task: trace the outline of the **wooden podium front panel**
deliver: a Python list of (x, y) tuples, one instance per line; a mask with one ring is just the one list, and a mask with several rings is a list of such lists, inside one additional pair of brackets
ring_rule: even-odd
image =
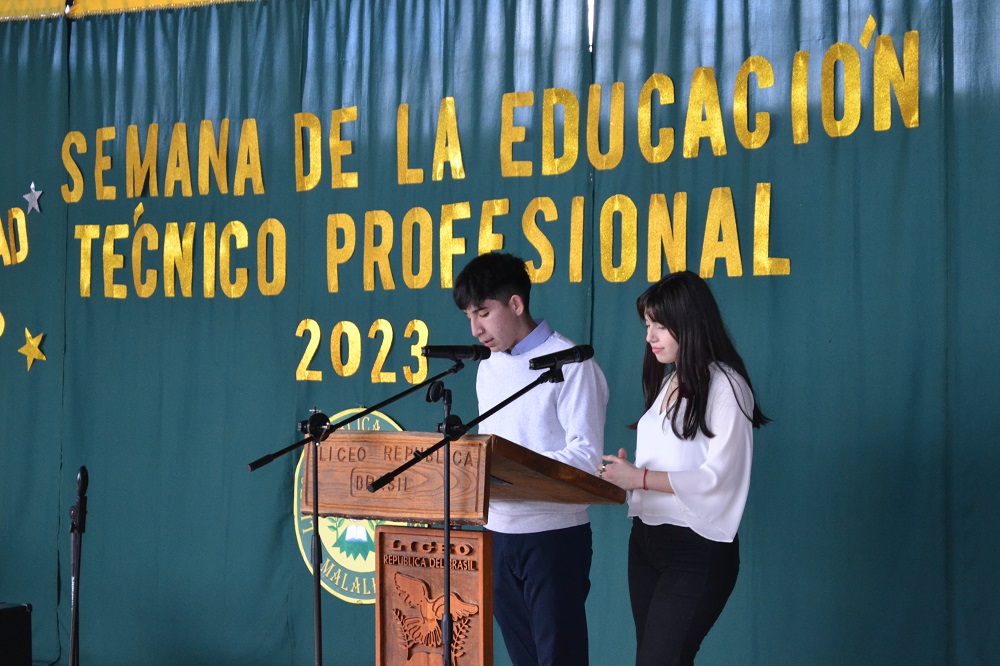
[[(440, 435), (432, 433), (359, 431), (338, 431), (329, 436), (319, 447), (319, 514), (418, 523), (443, 523), (444, 448), (413, 465), (388, 485), (373, 493), (367, 490), (368, 484), (412, 459), (416, 450), (426, 451), (440, 441)], [(451, 524), (484, 525), (488, 517), (488, 507), (491, 500), (530, 500), (585, 504), (622, 504), (625, 500), (625, 491), (591, 474), (493, 435), (467, 435), (451, 444)], [(308, 444), (300, 505), (303, 513), (312, 512), (312, 459), (316, 446)]]
[[(443, 447), (405, 471), (386, 486), (374, 492), (367, 491), (368, 484), (410, 460), (416, 450), (426, 451), (442, 439), (435, 433), (359, 431), (337, 431), (319, 445), (319, 515), (422, 523), (443, 523)], [(464, 438), (451, 443), (451, 497), (450, 514), (452, 524), (485, 525), (489, 491), (486, 482), (489, 472), (487, 437)], [(307, 443), (306, 468), (302, 485), (301, 512), (312, 512), (312, 458), (317, 446)]]
[(451, 662), (454, 666), (479, 665), (490, 666), (493, 661), (492, 561), (490, 532), (453, 529), (450, 534), (451, 556), (444, 558), (443, 530), (400, 527), (381, 525), (376, 528), (376, 666), (437, 666), (443, 663), (443, 640), (439, 626), (443, 611), (445, 566), (450, 565), (450, 613), (453, 619)]

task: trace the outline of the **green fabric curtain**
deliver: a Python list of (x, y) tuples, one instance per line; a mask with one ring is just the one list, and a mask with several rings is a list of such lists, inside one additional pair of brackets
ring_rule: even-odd
[[(732, 261), (717, 261), (712, 285), (751, 372), (764, 410), (776, 420), (757, 435), (752, 493), (741, 533), (744, 546), (741, 584), (703, 651), (718, 663), (975, 663), (956, 659), (976, 642), (957, 644), (947, 628), (958, 626), (952, 612), (963, 605), (949, 560), (963, 543), (949, 531), (966, 520), (949, 506), (964, 484), (953, 484), (949, 408), (967, 401), (969, 386), (948, 382), (964, 356), (948, 336), (956, 323), (979, 315), (976, 308), (956, 309), (949, 282), (959, 250), (950, 243), (952, 230), (978, 221), (949, 205), (949, 191), (965, 177), (950, 161), (957, 118), (949, 118), (947, 49), (970, 46), (946, 40), (950, 21), (942, 2), (910, 2), (891, 10), (881, 3), (725, 3), (598, 2), (595, 24), (595, 80), (625, 84), (625, 154), (620, 167), (596, 176), (596, 207), (613, 194), (626, 193), (638, 204), (641, 248), (649, 195), (663, 192), (674, 214), (674, 192), (687, 193), (687, 266), (699, 271), (716, 188), (730, 188), (742, 261), (742, 277), (726, 276)], [(889, 130), (875, 130), (876, 38), (891, 35), (900, 67), (904, 65), (904, 38), (919, 32), (919, 125), (907, 127), (893, 95)], [(854, 131), (832, 137), (824, 126), (823, 60), (835, 43), (857, 63), (860, 119)], [(654, 126), (675, 127), (675, 151), (663, 164), (649, 164), (635, 142), (638, 92), (653, 72), (667, 74), (674, 82), (674, 104), (656, 108)], [(714, 68), (726, 153), (717, 155), (709, 138), (701, 138), (698, 158), (684, 156), (699, 68)], [(762, 182), (770, 186), (770, 256), (789, 259), (788, 276), (754, 276), (755, 195)], [(774, 81), (759, 74), (749, 76), (749, 130), (759, 129), (765, 113), (770, 133), (749, 148), (738, 138), (735, 110), (740, 68), (753, 55), (767, 60)], [(793, 100), (805, 90), (809, 140), (796, 142)], [(843, 74), (830, 101), (836, 118), (846, 117), (852, 94)], [(630, 378), (639, 376), (635, 349), (603, 345), (623, 365), (631, 361)], [(793, 85), (795, 54), (808, 52), (807, 86)], [(599, 317), (594, 340), (611, 339), (618, 327), (618, 317)], [(596, 282), (597, 303), (608, 303), (620, 293), (616, 285)], [(876, 26), (867, 48), (861, 43), (870, 14)], [(634, 419), (637, 394), (621, 410)], [(630, 280), (629, 296), (641, 289), (642, 277)]]
[[(83, 664), (312, 663), (312, 579), (298, 546), (292, 504), (298, 451), (250, 474), (245, 464), (299, 439), (295, 426), (315, 406), (330, 414), (380, 401), (447, 366), (419, 358), (419, 345), (471, 343), (466, 320), (450, 300), (450, 279), (481, 249), (500, 247), (525, 257), (535, 280), (531, 311), (579, 342), (592, 344), (612, 388), (605, 449), (634, 451), (643, 334), (633, 303), (652, 278), (684, 267), (707, 274), (772, 424), (758, 432), (751, 498), (741, 530), (743, 570), (730, 604), (703, 646), (699, 663), (987, 663), (999, 647), (992, 596), (1000, 554), (989, 533), (1000, 517), (990, 490), (998, 460), (989, 415), (999, 396), (990, 379), (1000, 364), (992, 333), (998, 322), (995, 127), (1000, 80), (994, 66), (1000, 13), (991, 2), (613, 2), (595, 1), (591, 51), (587, 2), (290, 0), (0, 23), (3, 239), (8, 249), (0, 268), (0, 602), (31, 603), (35, 662), (67, 664), (70, 620), (69, 513), (81, 464), (90, 469), (89, 516), (83, 541), (80, 646)], [(589, 613), (592, 664), (623, 663), (634, 647), (625, 576), (626, 508), (593, 508), (595, 547)], [(374, 609), (323, 593), (324, 649), (330, 663), (374, 662)], [(413, 396), (382, 410), (406, 430), (434, 431), (441, 408)], [(447, 380), (464, 421), (476, 416), (473, 367)], [(35, 211), (23, 197), (32, 184), (43, 193)], [(510, 663), (497, 630), (496, 664)]]
[[(68, 560), (61, 559), (60, 552), (68, 555), (68, 534), (63, 531), (69, 505), (66, 499), (75, 493), (75, 474), (64, 473), (65, 437), (74, 427), (66, 421), (67, 396), (61, 366), (69, 325), (65, 320), (67, 247), (64, 208), (59, 204), (57, 179), (61, 138), (67, 129), (69, 80), (66, 56), (70, 27), (61, 19), (0, 23), (0, 85), (7, 99), (2, 105), (3, 149), (0, 170), (4, 202), (0, 223), (7, 250), (0, 265), (0, 378), (3, 400), (0, 409), (0, 552), (0, 595), (6, 603), (31, 603), (41, 611), (33, 614), (32, 625), (38, 655), (54, 659), (58, 653), (57, 606), (67, 585)], [(17, 352), (42, 334), (47, 361), (34, 360), (33, 373), (25, 373), (28, 357)], [(40, 211), (31, 210), (23, 195), (32, 193), (32, 181), (42, 193), (38, 200)]]

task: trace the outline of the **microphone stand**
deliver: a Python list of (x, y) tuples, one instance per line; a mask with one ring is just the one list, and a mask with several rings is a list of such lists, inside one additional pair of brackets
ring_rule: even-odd
[[(450, 491), (451, 482), (450, 477), (450, 440), (446, 437), (443, 444), (445, 460), (443, 466), (443, 517), (444, 521), (443, 530), (444, 569), (443, 578), (444, 587), (443, 596), (444, 602), (441, 622), (443, 657), (443, 666), (451, 666), (452, 662), (451, 654), (453, 639), (450, 596), (451, 596), (451, 548)], [(447, 435), (456, 425), (460, 425), (461, 421), (457, 416), (453, 417), (450, 412), (452, 403), (452, 392), (444, 387), (443, 382), (436, 382), (428, 388), (427, 401), (432, 402), (442, 399), (444, 419), (437, 427), (438, 432)]]
[(276, 459), (311, 442), (314, 444), (311, 480), (312, 484), (312, 522), (313, 532), (311, 544), (311, 556), (313, 572), (314, 634), (314, 666), (321, 666), (322, 662), (321, 574), (321, 554), (322, 548), (319, 533), (319, 504), (318, 479), (319, 445), (334, 431), (408, 395), (419, 389), (448, 375), (456, 373), (464, 367), (464, 363), (459, 359), (455, 359), (454, 366), (375, 405), (333, 424), (326, 415), (316, 409), (312, 410), (312, 414), (308, 420), (299, 424), (300, 429), (304, 426), (309, 436), (278, 451), (264, 456), (248, 464), (247, 469), (251, 472), (272, 462)]
[[(375, 405), (342, 420), (333, 426), (324, 438), (334, 431), (354, 421), (362, 418), (408, 395), (421, 388), (450, 374), (456, 373), (464, 367), (464, 363), (459, 359), (455, 359), (454, 365), (447, 370), (423, 381)], [(272, 462), (276, 459), (307, 444), (315, 439), (310, 436), (284, 448), (253, 461), (247, 465), (247, 471), (252, 472)], [(298, 424), (301, 426), (309, 421)]]
[(375, 492), (391, 482), (402, 473), (422, 460), (427, 458), (450, 441), (458, 439), (463, 436), (473, 427), (537, 386), (549, 382), (556, 383), (564, 381), (561, 367), (557, 365), (545, 372), (529, 384), (468, 423), (463, 425), (457, 416), (451, 416), (452, 423), (447, 429), (446, 436), (426, 450), (417, 450), (413, 453), (412, 458), (391, 471), (378, 478), (367, 486), (368, 492)]
[(79, 619), (78, 615), (79, 597), (79, 584), (80, 562), (82, 546), (82, 536), (85, 531), (87, 504), (86, 494), (89, 481), (88, 469), (84, 466), (80, 467), (77, 478), (77, 502), (70, 509), (71, 555), (71, 623), (70, 650), (69, 662), (70, 666), (79, 666)]
[(399, 475), (420, 461), (430, 456), (440, 448), (444, 448), (443, 480), (444, 490), (443, 504), (444, 516), (444, 608), (441, 622), (444, 666), (451, 666), (452, 620), (450, 612), (450, 461), (450, 442), (461, 438), (473, 427), (539, 385), (548, 382), (556, 383), (564, 381), (561, 364), (557, 363), (529, 384), (468, 423), (464, 425), (459, 417), (450, 414), (451, 392), (443, 387), (441, 382), (438, 392), (433, 385), (428, 392), (428, 401), (436, 401), (442, 394), (444, 398), (444, 421), (438, 425), (438, 431), (444, 436), (441, 440), (430, 447), (426, 451), (416, 450), (411, 458), (393, 470), (378, 478), (367, 486), (368, 491), (373, 493), (387, 485)]
[(331, 425), (327, 416), (315, 409), (307, 422), (307, 430), (313, 441), (313, 461), (311, 477), (312, 489), (312, 520), (311, 559), (313, 570), (314, 641), (314, 659), (315, 666), (322, 666), (322, 629), (321, 606), (321, 575), (322, 547), (319, 532), (319, 516), (318, 509), (319, 497), (318, 484), (319, 448), (320, 444), (329, 434)]

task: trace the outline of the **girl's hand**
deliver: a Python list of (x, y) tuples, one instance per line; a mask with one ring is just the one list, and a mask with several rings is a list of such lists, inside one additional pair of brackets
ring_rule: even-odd
[(628, 461), (625, 449), (621, 447), (617, 456), (607, 455), (602, 456), (603, 461), (598, 471), (599, 477), (624, 489), (629, 490), (642, 487), (643, 471)]

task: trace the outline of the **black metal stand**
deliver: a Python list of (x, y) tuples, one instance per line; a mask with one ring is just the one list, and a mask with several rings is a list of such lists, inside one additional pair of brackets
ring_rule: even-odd
[[(456, 360), (454, 365), (447, 370), (410, 387), (403, 391), (375, 405), (342, 420), (332, 426), (324, 436), (324, 438), (336, 430), (352, 422), (362, 418), (408, 395), (421, 388), (450, 374), (456, 373), (464, 367), (464, 363), (460, 360)], [(292, 444), (280, 450), (264, 456), (247, 464), (247, 471), (252, 472), (295, 450), (314, 440), (311, 436)]]
[(86, 467), (82, 466), (78, 472), (77, 481), (77, 502), (70, 509), (71, 555), (71, 617), (69, 666), (79, 666), (79, 585), (80, 563), (82, 547), (82, 536), (85, 531), (87, 507), (87, 501), (86, 494), (89, 483), (89, 475)]
[[(452, 662), (451, 656), (453, 639), (451, 608), (451, 552), (450, 489), (451, 485), (450, 474), (451, 459), (450, 452), (450, 439), (446, 437), (444, 441), (443, 487), (443, 530), (444, 572), (443, 609), (441, 623), (443, 658), (443, 666), (451, 666)], [(452, 395), (451, 391), (445, 388), (443, 382), (438, 381), (431, 384), (428, 390), (427, 402), (435, 402), (441, 398), (443, 407), (443, 421), (437, 425), (437, 431), (448, 436), (451, 429), (461, 425), (461, 420), (451, 415)]]
[(455, 416), (451, 417), (451, 423), (444, 438), (425, 450), (416, 450), (410, 459), (391, 471), (378, 478), (367, 486), (368, 492), (374, 492), (389, 484), (402, 473), (422, 460), (427, 458), (451, 441), (458, 439), (469, 431), (473, 427), (537, 386), (549, 382), (558, 383), (564, 380), (561, 368), (557, 366), (546, 371), (532, 382), (468, 423), (463, 425), (460, 419)]
[(327, 436), (332, 426), (327, 416), (316, 409), (308, 420), (308, 431), (313, 441), (313, 462), (311, 479), (312, 487), (312, 524), (311, 559), (313, 571), (314, 636), (314, 652), (315, 666), (322, 666), (322, 629), (321, 606), (321, 574), (322, 552), (321, 541), (319, 533), (319, 518), (318, 507), (319, 503), (318, 480), (319, 445)]
[(557, 365), (542, 374), (531, 383), (467, 424), (463, 424), (460, 418), (450, 413), (451, 403), (451, 392), (443, 387), (443, 382), (435, 382), (428, 391), (427, 401), (434, 401), (444, 397), (444, 421), (438, 425), (438, 431), (444, 436), (441, 440), (430, 447), (426, 451), (418, 450), (414, 452), (412, 458), (369, 484), (367, 488), (369, 492), (375, 492), (391, 482), (400, 474), (422, 460), (430, 456), (440, 448), (444, 448), (443, 479), (443, 502), (444, 596), (443, 614), (441, 620), (443, 659), (443, 666), (451, 666), (452, 624), (450, 609), (450, 583), (451, 579), (450, 558), (450, 461), (450, 442), (459, 439), (473, 427), (537, 386), (549, 382), (557, 383), (564, 381), (561, 366)]
[(313, 533), (311, 545), (311, 562), (313, 570), (314, 638), (314, 666), (322, 666), (321, 570), (322, 558), (322, 546), (319, 534), (319, 507), (318, 474), (319, 445), (334, 431), (408, 395), (419, 389), (463, 368), (465, 364), (457, 359), (451, 368), (409, 388), (375, 405), (331, 425), (328, 417), (315, 408), (308, 420), (299, 424), (300, 430), (304, 427), (309, 436), (278, 451), (264, 456), (248, 464), (247, 469), (252, 472), (282, 456), (301, 447), (310, 442), (314, 443), (312, 474), (312, 523)]

